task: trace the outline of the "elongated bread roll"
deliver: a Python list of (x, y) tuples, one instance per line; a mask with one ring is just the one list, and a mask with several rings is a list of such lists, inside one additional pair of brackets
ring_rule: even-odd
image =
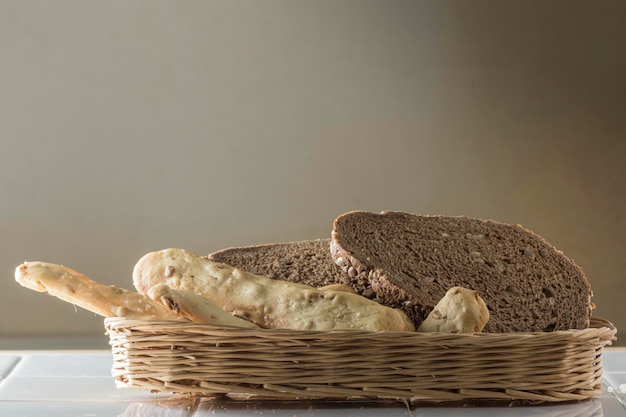
[(148, 297), (119, 287), (103, 285), (94, 281), (85, 275), (65, 266), (42, 262), (27, 262), (17, 267), (15, 271), (15, 280), (23, 286), (39, 292), (45, 292), (60, 299), (105, 317), (124, 317), (132, 319), (181, 320), (179, 316), (155, 302)]
[(414, 331), (414, 327), (406, 315), (399, 310), (383, 306), (362, 296), (341, 291), (321, 291), (310, 286), (272, 279), (248, 273), (224, 264), (215, 262), (182, 249), (166, 249), (161, 251), (145, 254), (136, 264), (133, 273), (134, 285), (140, 293), (146, 294), (152, 286), (163, 283), (171, 288), (190, 291), (207, 298), (226, 311), (251, 321), (263, 328), (281, 328), (309, 330), (359, 329), (373, 331)]
[(178, 315), (182, 316), (188, 320), (196, 323), (239, 327), (252, 328), (259, 328), (255, 324), (232, 315), (223, 310), (213, 302), (192, 292), (172, 289), (164, 284), (157, 284), (148, 290), (147, 295), (153, 300)]

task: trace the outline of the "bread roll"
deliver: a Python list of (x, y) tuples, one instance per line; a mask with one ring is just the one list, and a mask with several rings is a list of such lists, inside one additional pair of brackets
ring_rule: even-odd
[(356, 329), (372, 331), (414, 331), (414, 327), (406, 315), (399, 310), (383, 306), (361, 296), (342, 291), (322, 291), (306, 285), (274, 280), (249, 273), (222, 263), (215, 262), (182, 249), (167, 249), (147, 254), (138, 261), (134, 268), (133, 277), (134, 284), (138, 291), (145, 294), (153, 285), (164, 284), (173, 289), (191, 291), (208, 299), (226, 311), (253, 322), (263, 328), (281, 328), (305, 330), (325, 330)]
[(476, 291), (460, 287), (453, 287), (448, 291), (418, 328), (417, 332), (473, 333), (482, 331), (489, 319), (489, 312), (485, 303)]

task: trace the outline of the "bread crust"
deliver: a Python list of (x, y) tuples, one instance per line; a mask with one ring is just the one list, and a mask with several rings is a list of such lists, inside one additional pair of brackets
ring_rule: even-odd
[(166, 309), (146, 296), (138, 293), (114, 286), (103, 285), (91, 279), (85, 275), (71, 268), (55, 264), (43, 262), (26, 262), (16, 268), (15, 273), (15, 280), (23, 286), (39, 292), (45, 292), (62, 300), (76, 305), (104, 317), (124, 317), (132, 319), (151, 320), (180, 320), (179, 316)]
[(136, 264), (133, 273), (133, 281), (136, 288), (140, 293), (145, 293), (156, 284), (165, 284), (170, 288), (189, 291), (205, 297), (220, 306), (223, 310), (251, 321), (263, 328), (282, 328), (302, 330), (323, 330), (356, 329), (372, 331), (414, 331), (414, 326), (402, 311), (382, 306), (361, 296), (342, 291), (322, 291), (306, 285), (283, 281), (279, 281), (252, 274), (225, 264), (215, 262), (185, 250), (172, 248), (146, 254)]
[(170, 288), (164, 284), (157, 284), (149, 289), (147, 293), (148, 297), (171, 311), (175, 314), (195, 323), (246, 328), (259, 328), (255, 324), (237, 317), (224, 311), (218, 306), (207, 299), (189, 291), (183, 291)]

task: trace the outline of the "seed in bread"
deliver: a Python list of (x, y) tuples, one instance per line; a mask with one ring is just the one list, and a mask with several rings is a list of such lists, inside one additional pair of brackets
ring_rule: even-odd
[(448, 291), (418, 328), (417, 332), (473, 333), (482, 331), (489, 318), (489, 312), (484, 301), (476, 291), (460, 287), (453, 287)]
[(306, 285), (283, 281), (274, 280), (249, 273), (222, 263), (215, 262), (182, 249), (166, 249), (144, 255), (136, 264), (133, 273), (134, 285), (139, 292), (145, 294), (153, 285), (164, 284), (175, 289), (190, 291), (207, 298), (218, 305), (224, 310), (242, 317), (264, 328), (281, 328), (305, 330), (323, 330), (356, 329), (372, 331), (414, 331), (414, 326), (405, 314), (399, 310), (383, 306), (362, 296), (341, 291), (322, 291)]
[(172, 289), (164, 284), (157, 284), (148, 290), (147, 295), (154, 301), (178, 315), (186, 319), (195, 323), (248, 328), (259, 328), (255, 324), (232, 315), (226, 312), (214, 303), (203, 297), (191, 292)]
[(65, 266), (43, 262), (26, 262), (16, 268), (15, 273), (15, 280), (23, 286), (39, 292), (45, 292), (60, 299), (105, 317), (125, 317), (130, 319), (157, 320), (181, 320), (177, 315), (153, 301), (147, 296), (118, 287), (104, 285), (94, 281), (85, 275)]

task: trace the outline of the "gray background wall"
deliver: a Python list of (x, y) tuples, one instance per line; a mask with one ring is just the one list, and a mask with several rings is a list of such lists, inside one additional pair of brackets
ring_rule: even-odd
[(0, 219), (2, 287), (0, 294), (0, 335), (4, 341), (26, 335), (52, 343), (53, 337), (95, 337), (106, 349), (101, 319), (58, 300), (21, 288), (13, 280), (14, 267), (29, 259), (68, 265), (102, 282), (131, 288), (131, 269), (138, 258), (149, 251), (178, 246), (202, 254), (227, 246), (328, 237), (334, 217), (344, 211), (393, 209), (429, 214), (467, 215), (521, 224), (544, 236), (584, 268), (595, 292), (596, 314), (626, 327), (622, 304), (626, 298), (624, 249), (626, 245), (624, 162), (626, 155), (626, 3), (619, 1), (436, 1), (0, 1)]

